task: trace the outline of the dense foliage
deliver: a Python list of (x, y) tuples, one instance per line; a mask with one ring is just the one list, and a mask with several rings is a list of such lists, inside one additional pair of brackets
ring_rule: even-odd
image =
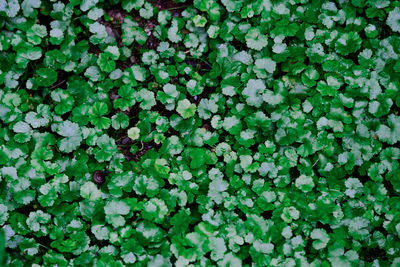
[(398, 147), (400, 139), (400, 2), (383, 0), (163, 0), (0, 0), (0, 265), (15, 266), (379, 266), (400, 266), (400, 151)]

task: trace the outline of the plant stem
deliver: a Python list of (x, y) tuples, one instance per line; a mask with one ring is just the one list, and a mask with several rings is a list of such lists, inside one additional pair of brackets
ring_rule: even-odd
[(182, 6), (174, 7), (166, 9), (164, 10), (173, 10), (180, 9), (188, 7), (188, 5), (184, 6)]

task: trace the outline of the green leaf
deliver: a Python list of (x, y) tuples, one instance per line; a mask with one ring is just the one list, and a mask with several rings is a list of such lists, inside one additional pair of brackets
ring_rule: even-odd
[(97, 63), (101, 70), (108, 73), (114, 71), (116, 67), (116, 65), (115, 61), (110, 58), (110, 54), (106, 53), (101, 53), (97, 61)]
[(47, 30), (45, 26), (43, 25), (34, 24), (27, 32), (27, 37), (28, 41), (35, 45), (39, 45), (41, 43), (41, 39), (46, 36), (47, 36)]
[(339, 39), (335, 42), (335, 48), (337, 52), (343, 55), (348, 55), (348, 54), (356, 52), (361, 46), (362, 41), (358, 33), (354, 32), (349, 32), (351, 33), (345, 33), (341, 35)]
[(146, 41), (147, 39), (147, 35), (145, 31), (140, 27), (139, 26), (136, 21), (133, 21), (131, 17), (126, 17), (122, 25), (122, 43), (125, 45), (131, 45), (135, 40), (139, 45), (143, 45)]
[(123, 0), (122, 2), (122, 6), (127, 12), (131, 12), (132, 9), (136, 9), (137, 10), (142, 7), (145, 1), (143, 0)]
[(108, 136), (105, 134), (98, 138), (97, 143), (97, 144), (99, 148), (95, 154), (95, 158), (100, 162), (102, 162), (110, 160), (113, 155), (117, 152), (117, 147), (116, 147), (114, 139), (113, 139)]
[[(32, 61), (40, 59), (42, 56), (42, 50), (40, 47), (36, 47), (26, 46), (28, 47), (21, 48), (17, 53), (16, 60), (15, 60), (18, 65), (22, 67), (26, 67), (29, 62)], [(37, 71), (40, 76), (44, 75), (46, 74), (42, 71)], [(43, 81), (40, 78), (39, 81)]]
[(92, 124), (96, 127), (100, 129), (106, 129), (110, 127), (111, 123), (111, 119), (102, 115), (107, 115), (108, 111), (108, 105), (102, 102), (96, 102), (89, 110), (89, 117)]
[(195, 104), (190, 103), (190, 101), (186, 99), (182, 100), (181, 99), (178, 103), (176, 111), (185, 119), (192, 117), (195, 113), (196, 112), (196, 108)]
[(312, 177), (311, 177), (304, 175), (300, 175), (300, 177), (296, 179), (295, 184), (298, 189), (306, 193), (311, 191), (315, 185), (313, 181)]
[(129, 117), (125, 114), (121, 112), (116, 113), (118, 114), (112, 116), (112, 127), (117, 130), (120, 129), (124, 129), (128, 127), (129, 125)]
[(168, 209), (164, 201), (160, 199), (156, 198), (152, 198), (151, 200), (145, 203), (144, 202), (142, 214), (143, 218), (149, 220), (149, 221), (162, 222), (168, 212)]
[(57, 81), (57, 72), (52, 69), (46, 68), (41, 68), (36, 71), (36, 72), (38, 76), (36, 79), (37, 84), (38, 86), (47, 87), (53, 84)]
[(118, 91), (118, 95), (121, 97), (116, 99), (115, 100), (113, 104), (115, 108), (119, 108), (124, 111), (131, 107), (132, 106), (136, 103), (136, 91), (129, 85), (124, 85), (120, 87)]
[(100, 199), (101, 197), (101, 192), (93, 182), (85, 182), (80, 189), (80, 193), (82, 197), (91, 201), (96, 201)]
[(5, 242), (6, 242), (4, 229), (2, 227), (0, 230), (0, 264), (6, 264), (7, 255), (5, 249)]
[(137, 98), (140, 103), (140, 107), (145, 110), (149, 110), (154, 106), (156, 105), (155, 97), (153, 92), (146, 89), (141, 89), (137, 94)]
[(66, 113), (72, 110), (74, 103), (74, 98), (65, 90), (59, 89), (59, 88), (51, 92), (51, 96), (54, 101), (58, 103), (55, 107), (55, 110), (57, 114), (61, 115)]

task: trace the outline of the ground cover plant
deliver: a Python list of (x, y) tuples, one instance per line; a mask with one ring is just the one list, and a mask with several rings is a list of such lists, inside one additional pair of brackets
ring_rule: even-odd
[(400, 169), (399, 165), (400, 117), (400, 2), (384, 0), (136, 0), (0, 0), (0, 266), (342, 266), (400, 266)]

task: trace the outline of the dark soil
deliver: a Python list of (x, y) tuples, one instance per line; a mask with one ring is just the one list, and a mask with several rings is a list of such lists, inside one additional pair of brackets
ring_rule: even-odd
[(149, 142), (143, 143), (142, 148), (138, 151), (136, 153), (132, 153), (130, 150), (131, 146), (138, 142), (135, 142), (128, 137), (127, 137), (117, 142), (117, 145), (123, 145), (118, 147), (118, 150), (122, 152), (124, 156), (127, 161), (133, 161), (137, 162), (140, 161), (141, 157), (148, 151), (154, 148), (155, 149), (159, 149), (161, 145), (158, 145), (153, 142)]
[(192, 5), (193, 1), (191, 0), (185, 2), (187, 3), (177, 3), (173, 0), (152, 0), (153, 5), (157, 7), (160, 10), (170, 10), (173, 16), (175, 16), (176, 12), (178, 16), (179, 14), (180, 16), (180, 12), (186, 8), (188, 6)]
[(117, 42), (119, 47), (123, 46), (122, 45), (121, 34), (122, 36), (121, 25), (128, 14), (121, 8), (117, 8), (119, 9), (111, 9), (107, 11), (106, 10), (107, 17), (108, 16), (112, 19), (109, 21), (107, 21), (102, 17), (98, 19), (98, 22), (104, 25), (108, 34), (113, 37), (114, 37)]

